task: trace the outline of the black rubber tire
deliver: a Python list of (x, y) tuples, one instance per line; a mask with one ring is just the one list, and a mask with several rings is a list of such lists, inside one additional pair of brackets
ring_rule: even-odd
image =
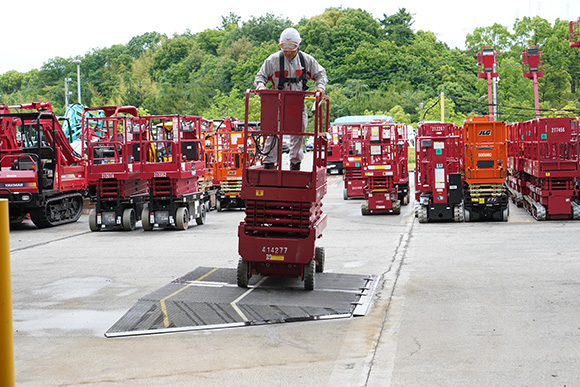
[(153, 230), (154, 226), (154, 224), (150, 222), (150, 216), (148, 207), (147, 205), (143, 208), (141, 216), (142, 226), (142, 227), (144, 231), (149, 231)]
[(304, 265), (304, 286), (305, 290), (310, 291), (314, 290), (315, 286), (316, 266), (316, 262), (313, 258), (310, 262)]
[(98, 224), (97, 223), (97, 212), (94, 208), (89, 211), (88, 219), (89, 223), (89, 227), (92, 232), (99, 231), (101, 230), (102, 225)]
[(369, 204), (368, 200), (365, 200), (361, 202), (361, 214), (364, 215), (370, 215), (371, 212), (369, 208)]
[(197, 224), (198, 225), (202, 225), (205, 223), (206, 219), (206, 210), (204, 205), (201, 205), (200, 208), (201, 213), (199, 217), (195, 219)]
[(249, 263), (245, 261), (240, 257), (238, 262), (237, 273), (237, 283), (238, 287), (245, 288), (247, 289), (250, 276), (249, 271)]
[(324, 247), (315, 247), (315, 251), (316, 271), (317, 273), (321, 273), (324, 271), (325, 265), (325, 251)]

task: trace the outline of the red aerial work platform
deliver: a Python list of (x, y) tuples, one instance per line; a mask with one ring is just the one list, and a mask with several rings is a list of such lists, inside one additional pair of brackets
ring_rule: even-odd
[(538, 220), (553, 219), (580, 219), (580, 206), (573, 199), (577, 194), (575, 186), (579, 171), (578, 142), (577, 134), (574, 128), (576, 118), (540, 118), (516, 124), (514, 130), (522, 134), (516, 136), (518, 143), (518, 165), (522, 166), (520, 173), (510, 180), (510, 191), (513, 196), (520, 196), (524, 207)]
[[(129, 118), (138, 116), (137, 108), (130, 106), (105, 106), (107, 107), (85, 108), (83, 113), (82, 124), (83, 139), (82, 143), (83, 155), (87, 158), (88, 178), (91, 195), (91, 201), (96, 205), (89, 213), (89, 227), (91, 231), (98, 231), (103, 227), (134, 231), (136, 221), (140, 220), (142, 210), (148, 195), (148, 181), (141, 177), (140, 164), (139, 159), (135, 158), (131, 144), (138, 135), (129, 130)], [(89, 116), (86, 112), (100, 110), (104, 112), (104, 117)]]
[(148, 203), (144, 205), (141, 216), (143, 229), (147, 231), (152, 230), (156, 224), (161, 227), (172, 226), (181, 230), (187, 229), (191, 220), (195, 220), (199, 226), (205, 223), (207, 207), (199, 182), (205, 174), (204, 151), (203, 147), (204, 141), (202, 132), (213, 126), (213, 122), (197, 116), (179, 115), (159, 115), (155, 116), (137, 117), (129, 119), (130, 134), (134, 135), (127, 143), (134, 159), (139, 162), (140, 178), (148, 181), (149, 190)]
[(537, 46), (529, 46), (526, 51), (522, 53), (522, 66), (523, 76), (526, 78), (532, 79), (534, 83), (535, 108), (536, 114), (536, 118), (540, 118), (539, 107), (538, 78), (543, 76), (543, 66), (542, 53)]
[(497, 66), (497, 53), (493, 47), (489, 46), (483, 46), (481, 52), (477, 53), (478, 67), (478, 77), (487, 79), (488, 87), (488, 95), (489, 117), (489, 121), (494, 121), (493, 104), (492, 79), (498, 77)]
[(365, 181), (362, 161), (363, 143), (361, 123), (354, 123), (352, 124), (344, 124), (342, 130), (343, 135), (342, 148), (343, 161), (344, 179), (344, 183), (343, 198), (346, 200), (350, 198), (364, 198), (364, 187)]
[(344, 173), (343, 158), (343, 145), (342, 147), (344, 132), (345, 125), (340, 124), (330, 125), (329, 133), (330, 135), (327, 156), (328, 160), (327, 171), (336, 170), (340, 174)]
[(580, 47), (580, 18), (578, 18), (578, 20), (569, 22), (569, 41), (570, 47)]
[[(245, 141), (242, 198), (246, 201), (245, 216), (238, 229), (240, 258), (238, 266), (237, 279), (239, 287), (247, 287), (250, 277), (254, 274), (266, 276), (298, 277), (304, 280), (304, 288), (311, 291), (315, 285), (315, 272), (322, 272), (324, 267), (324, 248), (314, 246), (317, 239), (321, 237), (327, 222), (326, 214), (322, 212), (322, 199), (327, 189), (327, 139), (329, 100), (317, 92), (264, 90), (246, 92), (246, 112), (244, 132), (246, 138), (258, 136), (256, 129), (250, 128), (248, 120), (249, 101), (253, 94), (259, 95), (261, 102), (260, 135), (280, 137), (284, 135), (314, 136), (314, 146), (312, 167), (299, 171), (284, 169), (282, 163), (282, 142), (277, 140), (278, 161), (273, 169), (266, 169), (261, 165), (252, 165), (248, 155), (249, 147)], [(303, 131), (303, 118), (304, 100), (306, 96), (314, 96), (314, 132)]]
[(401, 202), (398, 197), (397, 187), (394, 180), (399, 180), (400, 169), (398, 146), (398, 126), (385, 121), (381, 122), (376, 122), (362, 124), (362, 136), (363, 140), (362, 161), (365, 182), (363, 190), (365, 199), (361, 204), (361, 211), (362, 215), (386, 213), (400, 214)]
[(418, 126), (416, 141), (415, 201), (416, 215), (421, 223), (432, 221), (452, 220), (456, 222), (463, 222), (464, 216), (462, 189), (463, 185), (461, 173), (462, 159), (462, 142), (458, 127), (451, 123), (423, 123)]

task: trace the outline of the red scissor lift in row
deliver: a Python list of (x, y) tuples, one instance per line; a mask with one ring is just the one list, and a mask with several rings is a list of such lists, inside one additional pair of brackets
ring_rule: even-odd
[(343, 135), (344, 125), (331, 125), (329, 129), (329, 136), (330, 134), (327, 156), (327, 170), (329, 171), (336, 170), (339, 174), (343, 174), (344, 170), (343, 159)]
[[(228, 117), (219, 121), (216, 127), (214, 135), (215, 147), (215, 164), (214, 185), (218, 188), (217, 192), (216, 205), (217, 212), (223, 209), (242, 208), (246, 207), (244, 201), (241, 197), (242, 179), (244, 148), (244, 142), (246, 138), (243, 131), (244, 123), (232, 117)], [(256, 162), (256, 156), (255, 147), (251, 141), (248, 145), (248, 152), (249, 162), (252, 164)], [(256, 126), (256, 123), (247, 123), (251, 126)]]
[(512, 128), (518, 141), (510, 147), (515, 149), (514, 159), (519, 156), (521, 160), (513, 162), (516, 172), (510, 180), (510, 192), (516, 191), (516, 198), (521, 195), (523, 205), (537, 220), (554, 219), (580, 219), (580, 206), (572, 199), (577, 195), (575, 185), (579, 172), (578, 142), (577, 133), (573, 130), (574, 118), (541, 118), (515, 124)]
[[(90, 186), (91, 200), (96, 206), (89, 213), (89, 227), (91, 231), (99, 231), (103, 226), (110, 229), (134, 230), (136, 221), (140, 219), (142, 210), (146, 202), (148, 193), (148, 181), (141, 176), (141, 164), (130, 144), (140, 140), (138, 136), (149, 134), (134, 133), (130, 131), (128, 123), (130, 118), (139, 116), (137, 108), (130, 106), (119, 107), (113, 106), (84, 108), (82, 123), (83, 139), (82, 143), (83, 151), (87, 158), (88, 180)], [(104, 111), (104, 117), (88, 117), (87, 111)]]
[(352, 198), (364, 198), (364, 189), (365, 181), (362, 158), (363, 150), (362, 124), (344, 124), (342, 128), (343, 138), (342, 145), (342, 149), (344, 176), (344, 180), (343, 199), (346, 200)]
[(398, 193), (398, 184), (406, 172), (406, 164), (399, 151), (399, 135), (400, 131), (398, 125), (386, 122), (374, 121), (375, 122), (362, 124), (363, 147), (362, 152), (362, 167), (365, 180), (363, 191), (365, 199), (361, 204), (361, 211), (362, 215), (386, 213), (400, 214), (401, 204)]
[(458, 127), (451, 123), (424, 123), (419, 125), (416, 140), (415, 204), (415, 213), (420, 223), (425, 223), (431, 221), (449, 221), (462, 222), (464, 218), (463, 199), (462, 191), (463, 185), (461, 173), (462, 163), (462, 145)]
[(526, 126), (525, 122), (515, 122), (507, 126), (508, 134), (508, 155), (507, 162), (509, 174), (507, 180), (507, 184), (508, 194), (513, 203), (522, 208), (524, 202), (523, 195), (529, 195), (529, 190), (527, 184), (528, 176), (525, 172), (524, 145), (523, 137), (524, 138)]
[(191, 220), (195, 220), (199, 226), (205, 223), (207, 207), (199, 183), (205, 175), (205, 169), (202, 131), (206, 131), (213, 126), (212, 122), (197, 116), (177, 115), (159, 115), (133, 118), (129, 121), (131, 132), (136, 135), (129, 143), (135, 157), (140, 163), (141, 178), (148, 181), (149, 191), (148, 202), (142, 210), (142, 224), (145, 231), (151, 231), (156, 225), (160, 227), (172, 226), (181, 230), (187, 229)]
[(24, 220), (28, 214), (35, 225), (41, 228), (77, 221), (81, 215), (83, 207), (82, 193), (87, 188), (86, 173), (86, 165), (70, 145), (49, 102), (35, 102), (13, 106), (0, 104), (0, 198), (6, 198), (9, 202), (10, 224), (17, 224)]
[[(284, 134), (299, 136), (314, 136), (314, 144), (312, 170), (294, 171), (282, 169), (282, 143), (278, 141), (278, 161), (275, 169), (265, 169), (261, 166), (251, 166), (247, 143), (245, 143), (242, 197), (246, 202), (245, 219), (240, 223), (238, 231), (240, 256), (237, 275), (238, 286), (247, 288), (250, 277), (254, 274), (266, 276), (298, 277), (304, 280), (304, 288), (311, 291), (315, 285), (315, 272), (323, 272), (325, 256), (323, 247), (315, 247), (316, 240), (321, 237), (327, 221), (326, 216), (322, 211), (322, 199), (327, 189), (326, 159), (328, 142), (327, 137), (329, 103), (327, 97), (323, 97), (318, 93), (295, 91), (247, 91), (246, 96), (245, 138), (254, 137), (259, 133), (252, 133), (248, 124), (248, 113), (249, 101), (252, 94), (258, 94), (261, 99), (261, 134), (280, 138)], [(303, 115), (304, 97), (315, 95), (314, 126), (314, 133), (303, 132)]]

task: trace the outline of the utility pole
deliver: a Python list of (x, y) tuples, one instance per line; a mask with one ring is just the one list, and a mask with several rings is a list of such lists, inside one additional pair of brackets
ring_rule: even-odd
[(78, 60), (73, 60), (73, 62), (71, 62), (77, 66), (77, 77), (78, 95), (78, 103), (81, 104), (81, 88), (80, 69), (80, 65), (81, 61), (77, 59)]
[(69, 106), (69, 96), (72, 95), (72, 92), (69, 92), (68, 87), (69, 83), (73, 80), (70, 78), (66, 78), (64, 79), (65, 85), (65, 111)]

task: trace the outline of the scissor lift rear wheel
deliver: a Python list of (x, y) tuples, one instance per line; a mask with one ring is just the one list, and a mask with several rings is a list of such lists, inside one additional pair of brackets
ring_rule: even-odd
[(135, 210), (132, 208), (127, 208), (123, 211), (122, 218), (122, 226), (123, 230), (129, 231), (133, 231), (135, 228), (136, 221), (136, 217)]
[(185, 207), (179, 207), (176, 212), (175, 223), (176, 228), (181, 230), (185, 230), (188, 228), (189, 224), (189, 212), (187, 208)]
[(246, 288), (248, 287), (249, 277), (249, 264), (240, 257), (238, 262), (237, 273), (237, 283), (239, 287)]
[(98, 224), (97, 221), (97, 212), (94, 208), (90, 210), (89, 215), (89, 227), (91, 231), (98, 231), (100, 230), (102, 225)]
[(316, 272), (321, 273), (324, 271), (325, 261), (325, 249), (322, 247), (315, 247), (315, 254), (316, 268)]
[(304, 286), (305, 290), (314, 290), (315, 284), (316, 262), (313, 258), (310, 262), (304, 265)]

